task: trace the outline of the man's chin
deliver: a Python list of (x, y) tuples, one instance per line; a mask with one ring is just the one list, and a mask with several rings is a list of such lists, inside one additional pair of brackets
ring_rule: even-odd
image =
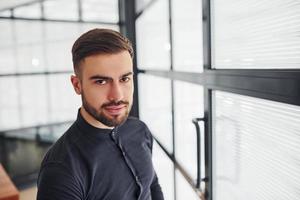
[(105, 120), (101, 123), (103, 123), (108, 126), (116, 126), (122, 124), (128, 117), (128, 115), (124, 114), (120, 115), (105, 115)]

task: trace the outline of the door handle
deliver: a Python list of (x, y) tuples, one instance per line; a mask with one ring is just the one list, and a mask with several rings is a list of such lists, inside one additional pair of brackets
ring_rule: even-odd
[(193, 117), (192, 122), (195, 126), (196, 130), (197, 146), (197, 175), (196, 184), (196, 188), (200, 189), (200, 184), (202, 180), (201, 171), (201, 132), (199, 124), (200, 120), (201, 121), (205, 122), (207, 120), (204, 118), (194, 118)]

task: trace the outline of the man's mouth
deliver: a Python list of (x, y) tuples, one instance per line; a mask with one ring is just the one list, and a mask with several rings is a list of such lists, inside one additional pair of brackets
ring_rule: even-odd
[(126, 104), (121, 104), (119, 105), (114, 105), (106, 106), (104, 107), (107, 112), (111, 115), (119, 115), (124, 111), (122, 110), (126, 108)]

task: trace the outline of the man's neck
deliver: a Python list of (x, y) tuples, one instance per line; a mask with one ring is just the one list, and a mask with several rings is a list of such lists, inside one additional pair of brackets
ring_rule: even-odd
[(91, 125), (97, 128), (106, 129), (112, 129), (115, 127), (110, 127), (105, 125), (97, 120), (86, 111), (83, 106), (81, 106), (80, 111), (80, 113), (85, 120)]

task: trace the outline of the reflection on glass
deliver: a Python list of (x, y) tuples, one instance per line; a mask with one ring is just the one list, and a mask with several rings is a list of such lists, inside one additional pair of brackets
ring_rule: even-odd
[(299, 12), (300, 10), (299, 1), (295, 0), (288, 1), (256, 1), (248, 0), (242, 1), (230, 0), (226, 1), (220, 0), (214, 0), (212, 3), (212, 10), (213, 54), (213, 66), (216, 68), (236, 68), (261, 69), (266, 68), (270, 69), (287, 68), (300, 68), (300, 44), (299, 29), (300, 19)]
[(166, 0), (155, 1), (137, 20), (136, 22), (136, 26), (137, 37), (136, 35), (137, 43), (137, 53), (138, 68), (145, 69), (151, 68), (152, 69), (162, 69), (166, 70), (170, 69), (170, 48), (171, 50), (169, 35), (169, 22), (168, 1)]
[(174, 48), (173, 46), (174, 56), (174, 70), (193, 72), (203, 72), (203, 60), (202, 27), (202, 1), (196, 0), (188, 0), (184, 1), (180, 0), (175, 0), (172, 2), (173, 16), (172, 14), (173, 30), (173, 40)]
[(153, 143), (153, 148), (152, 157), (154, 168), (157, 174), (159, 181), (160, 185), (161, 185), (165, 200), (174, 200), (174, 167), (173, 163), (167, 156), (164, 151), (160, 148), (156, 142)]
[[(204, 116), (203, 91), (203, 87), (198, 85), (177, 81), (174, 83), (175, 93), (175, 138), (176, 158), (179, 162), (187, 171), (192, 178), (196, 179), (197, 175), (197, 151), (196, 130), (195, 126), (192, 122), (192, 118), (199, 118)], [(201, 128), (203, 134), (203, 125)]]
[(139, 109), (141, 119), (146, 122), (153, 134), (165, 147), (168, 151), (172, 153), (173, 149), (172, 144), (172, 130), (171, 95), (171, 84), (170, 80), (149, 75), (139, 74), (138, 78), (139, 84)]
[(295, 200), (299, 199), (300, 175), (299, 161), (300, 157), (300, 107), (277, 102), (223, 92), (216, 91), (213, 96), (214, 100), (213, 110), (214, 114), (213, 123), (213, 178), (214, 198), (217, 200), (224, 200), (241, 199), (245, 200), (262, 199), (270, 200), (275, 199), (284, 199)]

